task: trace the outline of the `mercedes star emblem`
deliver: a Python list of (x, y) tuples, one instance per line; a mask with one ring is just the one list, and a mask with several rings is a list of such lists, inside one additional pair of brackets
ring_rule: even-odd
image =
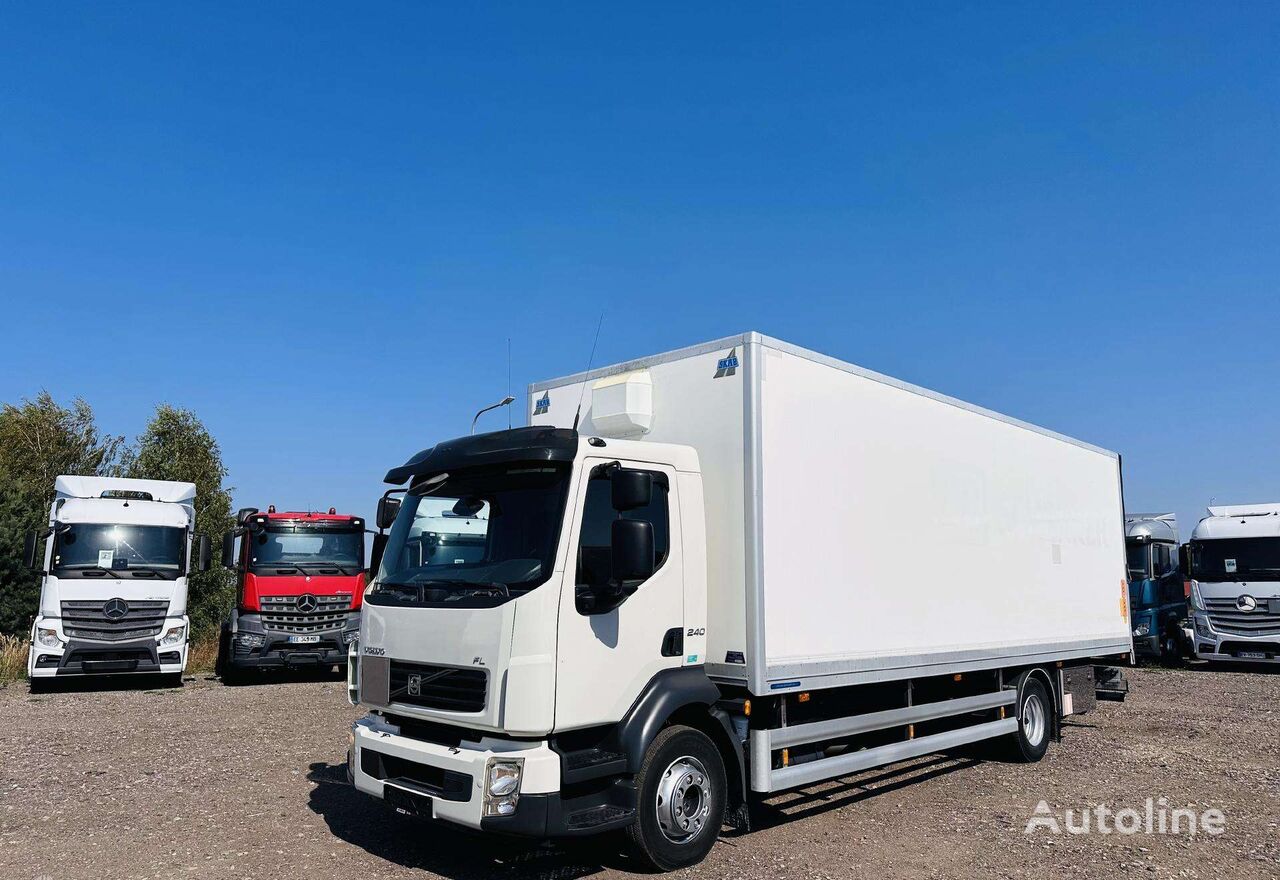
[(121, 620), (128, 614), (129, 606), (123, 599), (118, 598), (114, 598), (107, 601), (104, 606), (103, 613), (106, 618), (113, 621)]
[(308, 593), (300, 596), (297, 601), (297, 607), (301, 612), (308, 613), (315, 612), (318, 608), (318, 602), (315, 596)]
[(1249, 595), (1242, 595), (1237, 599), (1236, 604), (1239, 611), (1246, 612), (1251, 612), (1257, 609), (1258, 605), (1257, 600), (1253, 597)]

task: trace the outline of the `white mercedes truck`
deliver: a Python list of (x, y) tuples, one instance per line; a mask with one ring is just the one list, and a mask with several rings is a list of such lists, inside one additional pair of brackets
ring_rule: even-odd
[[(349, 670), (351, 698), (370, 710), (350, 731), (348, 774), (358, 789), (408, 812), (480, 830), (544, 838), (626, 830), (640, 855), (657, 870), (676, 869), (702, 860), (725, 824), (748, 824), (754, 798), (987, 739), (1015, 760), (1037, 761), (1060, 735), (1062, 717), (1094, 708), (1096, 665), (1126, 660), (1132, 651), (1119, 458), (1113, 453), (753, 332), (530, 386), (528, 427), (442, 441), (388, 471), (374, 543), (375, 568)], [(448, 549), (466, 537), (475, 552)]]
[(1185, 563), (1189, 573), (1196, 657), (1215, 662), (1280, 663), (1280, 504), (1251, 505), (1211, 506), (1195, 528), (1188, 546)]
[(47, 530), (27, 534), (25, 564), (34, 569), (42, 559), (40, 604), (32, 629), (27, 673), (33, 691), (54, 680), (80, 676), (150, 673), (164, 675), (170, 685), (180, 685), (187, 658), (189, 623), (186, 611), (188, 573), (209, 568), (210, 548), (208, 537), (194, 535), (194, 483), (66, 475), (57, 477)]

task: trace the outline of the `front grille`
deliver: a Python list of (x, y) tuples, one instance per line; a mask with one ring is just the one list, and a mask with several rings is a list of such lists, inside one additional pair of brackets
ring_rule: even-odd
[(1258, 599), (1259, 604), (1257, 610), (1246, 612), (1238, 610), (1234, 597), (1227, 599), (1206, 599), (1205, 602), (1210, 622), (1215, 630), (1224, 633), (1255, 636), (1266, 636), (1280, 634), (1280, 611), (1273, 599), (1269, 605), (1267, 599)]
[(64, 633), (69, 637), (97, 641), (122, 641), (159, 636), (168, 612), (168, 601), (124, 601), (116, 598), (104, 601), (62, 601), (61, 606)]
[(487, 688), (487, 671), (483, 669), (459, 668), (410, 663), (392, 660), (390, 664), (389, 689), (389, 701), (428, 708), (461, 712), (480, 712), (485, 708)]
[[(306, 634), (341, 628), (351, 607), (352, 596), (314, 596), (306, 594), (302, 596), (287, 596), (265, 597), (260, 599), (261, 618), (264, 629), (268, 631), (296, 634)], [(303, 610), (313, 603), (315, 610)]]

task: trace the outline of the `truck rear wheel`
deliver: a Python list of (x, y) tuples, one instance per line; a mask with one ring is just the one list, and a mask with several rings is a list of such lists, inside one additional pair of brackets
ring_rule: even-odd
[(1030, 763), (1039, 761), (1048, 749), (1052, 727), (1052, 702), (1047, 689), (1039, 677), (1025, 676), (1018, 691), (1017, 711), (1018, 730), (1009, 737), (1007, 750), (1009, 757), (1016, 761)]
[(719, 836), (726, 806), (727, 784), (723, 761), (717, 748), (705, 734), (687, 726), (672, 726), (661, 731), (647, 751), (636, 781), (638, 796), (638, 814), (635, 823), (628, 828), (630, 839), (644, 860), (656, 870), (670, 871), (696, 864), (706, 856)]

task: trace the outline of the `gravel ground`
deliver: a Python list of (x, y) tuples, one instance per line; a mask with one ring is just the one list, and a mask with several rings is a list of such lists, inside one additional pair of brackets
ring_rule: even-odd
[[(0, 878), (352, 877), (569, 878), (627, 873), (634, 867), (609, 839), (563, 846), (488, 839), (403, 817), (348, 787), (344, 780), (345, 727), (355, 717), (337, 680), (288, 681), (230, 689), (201, 676), (172, 691), (119, 687), (29, 696), (24, 685), (0, 689)], [(710, 877), (1097, 877), (1280, 878), (1280, 674), (1212, 671), (1131, 670), (1132, 693), (1126, 704), (1105, 704), (1070, 725), (1042, 763), (1027, 766), (939, 756), (774, 798), (761, 808), (752, 833), (727, 832), (704, 863), (687, 874)], [(1171, 807), (1218, 808), (1226, 815), (1226, 831), (1218, 836), (1023, 833), (1041, 799), (1057, 816), (1098, 803), (1142, 810), (1147, 797), (1166, 798)]]

